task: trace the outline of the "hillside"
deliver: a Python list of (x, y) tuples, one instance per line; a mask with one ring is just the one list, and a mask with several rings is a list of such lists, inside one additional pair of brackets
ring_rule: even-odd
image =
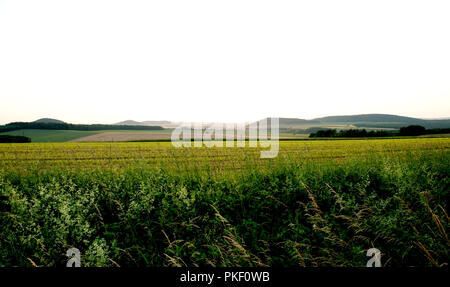
[(405, 126), (412, 125), (421, 125), (428, 129), (437, 128), (450, 128), (450, 119), (433, 119), (433, 120), (408, 117), (386, 114), (361, 114), (359, 115), (331, 116), (312, 119), (310, 120), (291, 118), (279, 118), (280, 129), (301, 129), (306, 130), (310, 129), (327, 128), (347, 129), (352, 128), (383, 129), (398, 129)]
[(117, 125), (140, 125), (144, 126), (151, 125), (167, 125), (172, 123), (169, 121), (142, 121), (142, 122), (131, 120), (127, 120), (120, 122), (114, 124)]
[(431, 120), (408, 117), (386, 114), (363, 114), (361, 115), (333, 116), (314, 119), (322, 123), (328, 123), (341, 124), (343, 123), (355, 125), (356, 127), (379, 128), (398, 128), (410, 125), (420, 125), (426, 128), (446, 128), (450, 127), (450, 120), (446, 119), (441, 119)]
[(357, 115), (353, 115), (335, 116), (330, 116), (319, 118), (313, 119), (322, 123), (327, 122), (394, 122), (413, 123), (424, 120), (416, 118), (400, 116), (387, 114), (361, 114)]
[(29, 129), (52, 130), (67, 130), (90, 131), (113, 130), (163, 130), (162, 126), (153, 126), (145, 125), (147, 126), (137, 125), (116, 125), (94, 124), (88, 124), (90, 125), (82, 124), (56, 123), (40, 122), (39, 123), (33, 122), (14, 122), (1, 126), (0, 127), (0, 132), (5, 132), (19, 130)]
[(64, 124), (65, 122), (60, 120), (48, 118), (43, 118), (39, 119), (33, 122), (36, 123), (53, 123)]
[(125, 121), (120, 122), (113, 124), (116, 125), (146, 125), (142, 123), (137, 121), (131, 120), (127, 120)]
[(315, 124), (320, 124), (320, 122), (316, 120), (310, 120), (291, 118), (280, 118), (279, 121), (280, 126), (286, 127), (290, 126), (303, 125), (308, 124), (306, 125)]
[(173, 122), (162, 120), (164, 121), (144, 121), (141, 123), (148, 125), (165, 125), (170, 124)]

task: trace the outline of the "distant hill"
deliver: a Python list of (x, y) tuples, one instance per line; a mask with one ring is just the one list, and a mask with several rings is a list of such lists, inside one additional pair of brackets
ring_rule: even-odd
[(450, 119), (435, 119), (431, 120), (408, 117), (386, 114), (361, 114), (359, 115), (329, 116), (309, 120), (292, 118), (279, 118), (279, 124), (281, 129), (297, 129), (307, 131), (311, 129), (326, 128), (340, 128), (344, 129), (355, 128), (382, 129), (398, 129), (410, 125), (421, 125), (428, 129), (439, 128), (450, 128)]
[(315, 121), (324, 122), (395, 122), (414, 123), (418, 121), (424, 121), (416, 118), (385, 114), (361, 114), (359, 115), (354, 115), (334, 116), (330, 116), (319, 118), (314, 119)]
[(118, 122), (120, 123), (115, 123), (115, 125), (146, 125), (142, 123), (137, 121), (129, 120), (125, 120), (127, 121)]
[(147, 125), (163, 125), (170, 124), (173, 122), (167, 121), (143, 121), (142, 123), (146, 124)]
[(58, 123), (42, 122), (14, 122), (4, 125), (0, 125), (0, 133), (5, 132), (28, 129), (35, 130), (65, 130), (88, 131), (117, 130), (164, 130), (164, 128), (160, 126), (138, 125), (116, 125), (94, 124), (88, 124), (90, 125), (82, 124)]
[(386, 114), (362, 114), (360, 115), (334, 116), (313, 119), (322, 123), (345, 124), (351, 124), (357, 127), (378, 128), (399, 128), (410, 125), (420, 125), (425, 127), (429, 129), (436, 128), (450, 128), (450, 120), (446, 119), (439, 119), (431, 120), (408, 117)]
[[(355, 129), (378, 130), (396, 130), (411, 125), (419, 125), (429, 129), (441, 129), (450, 128), (450, 119), (424, 119), (409, 117), (387, 114), (360, 114), (356, 115), (329, 116), (312, 119), (288, 118), (279, 118), (279, 123), (280, 131), (284, 133), (301, 134), (305, 134), (317, 131), (323, 129)], [(22, 129), (36, 129), (69, 130), (93, 131), (104, 130), (152, 130), (169, 129), (177, 127), (180, 123), (168, 121), (141, 121), (127, 120), (111, 125), (98, 124), (90, 125), (69, 124), (56, 119), (47, 118), (43, 118), (36, 121), (28, 123), (18, 122), (10, 123), (0, 127), (0, 132), (12, 131)], [(269, 126), (271, 121), (268, 121)]]
[(39, 119), (33, 122), (36, 123), (59, 123), (61, 124), (66, 123), (60, 120), (48, 118), (43, 118)]
[(127, 120), (114, 124), (117, 125), (140, 125), (145, 126), (160, 125), (164, 125), (171, 124), (171, 122), (169, 121), (144, 121), (140, 122), (132, 120)]
[(315, 124), (320, 124), (320, 122), (316, 120), (297, 119), (295, 118), (279, 118), (279, 125), (285, 127), (301, 125), (308, 124), (306, 125)]

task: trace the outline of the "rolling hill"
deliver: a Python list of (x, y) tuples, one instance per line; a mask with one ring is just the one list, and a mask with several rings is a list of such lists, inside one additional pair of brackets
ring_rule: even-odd
[(420, 119), (409, 117), (400, 116), (387, 114), (361, 114), (359, 115), (354, 115), (334, 116), (330, 116), (319, 118), (314, 119), (315, 121), (324, 122), (394, 122), (413, 123), (421, 120)]
[(53, 123), (64, 124), (65, 122), (60, 120), (48, 118), (43, 118), (39, 119), (33, 122), (36, 123)]
[(114, 124), (117, 125), (141, 125), (145, 126), (150, 125), (148, 126), (159, 125), (167, 125), (173, 123), (169, 121), (142, 121), (142, 122), (131, 120), (127, 120), (117, 123)]
[(128, 120), (120, 122), (113, 124), (116, 125), (146, 125), (141, 122), (136, 121), (132, 120)]
[[(112, 140), (112, 135), (116, 138), (133, 140), (136, 139), (153, 139), (156, 137), (167, 139), (170, 135), (171, 129), (177, 127), (179, 123), (167, 121), (141, 121), (128, 120), (112, 125), (101, 125), (103, 124), (89, 125), (71, 124), (55, 119), (47, 118), (43, 118), (36, 121), (27, 123), (20, 122), (10, 123), (0, 127), (0, 133), (7, 135), (29, 136), (33, 142), (52, 142), (83, 141), (83, 138), (97, 140), (106, 135), (107, 140)], [(406, 126), (413, 125), (421, 125), (428, 129), (443, 128), (450, 128), (450, 119), (423, 119), (386, 114), (362, 114), (358, 115), (330, 116), (312, 119), (286, 118), (279, 118), (280, 132), (280, 136), (287, 137), (293, 137), (304, 136), (325, 129), (336, 129), (340, 130), (349, 129), (383, 130), (390, 130), (394, 131)]]
[(421, 125), (428, 129), (437, 128), (450, 128), (450, 119), (436, 119), (430, 120), (386, 114), (361, 114), (359, 115), (331, 116), (312, 119), (311, 120), (291, 118), (279, 118), (280, 129), (306, 129), (331, 128), (344, 129), (355, 128), (378, 129), (398, 129), (405, 126), (412, 125)]

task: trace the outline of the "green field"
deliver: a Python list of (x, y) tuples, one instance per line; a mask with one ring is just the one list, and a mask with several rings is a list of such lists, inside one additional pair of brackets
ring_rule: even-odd
[(5, 135), (10, 135), (25, 136), (31, 138), (32, 142), (38, 142), (36, 143), (47, 142), (65, 142), (79, 138), (99, 133), (100, 133), (105, 131), (88, 131), (66, 130), (50, 130), (28, 129), (23, 130), (19, 130), (1, 133)]
[(1, 133), (0, 134), (6, 135), (10, 135), (25, 136), (31, 138), (32, 142), (37, 143), (52, 143), (67, 142), (76, 139), (92, 135), (97, 134), (108, 132), (133, 133), (154, 133), (169, 132), (172, 130), (163, 130), (165, 131), (157, 130), (110, 130), (88, 131), (66, 130), (52, 130), (30, 129), (26, 129), (22, 130), (19, 130)]
[(287, 137), (292, 138), (290, 137), (301, 138), (308, 138), (309, 134), (302, 134), (291, 132), (280, 132), (279, 135), (282, 139), (282, 137)]
[(382, 266), (447, 266), (450, 256), (448, 203), (450, 187), (450, 138), (445, 138), (290, 141), (280, 142), (279, 156), (273, 159), (260, 159), (260, 148), (174, 148), (170, 142), (108, 143), (58, 143), (0, 144), (0, 266), (64, 266), (67, 259), (64, 252), (74, 246), (81, 251), (82, 266), (365, 266), (367, 249), (374, 247), (382, 251)]

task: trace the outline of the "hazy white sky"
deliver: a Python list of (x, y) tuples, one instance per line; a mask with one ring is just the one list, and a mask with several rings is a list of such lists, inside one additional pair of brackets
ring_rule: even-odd
[(309, 118), (328, 115), (371, 113), (388, 113), (418, 117), (450, 117), (450, 1), (379, 1), (282, 1), (247, 0), (163, 1), (62, 1), (0, 1), (0, 123), (35, 120), (42, 117), (50, 117), (76, 123), (111, 123), (123, 120), (246, 121), (271, 116)]

